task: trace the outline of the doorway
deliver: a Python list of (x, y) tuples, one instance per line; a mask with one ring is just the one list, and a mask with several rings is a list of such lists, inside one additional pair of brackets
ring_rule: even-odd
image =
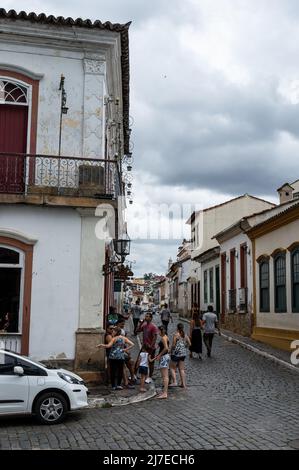
[(21, 268), (0, 268), (0, 330), (6, 333), (19, 333), (19, 323), (21, 284)]
[(0, 153), (3, 153), (0, 157), (0, 192), (5, 193), (16, 193), (23, 192), (25, 180), (25, 161), (24, 154), (26, 154), (27, 148), (28, 114), (28, 97), (27, 88), (15, 82), (4, 79), (0, 79)]

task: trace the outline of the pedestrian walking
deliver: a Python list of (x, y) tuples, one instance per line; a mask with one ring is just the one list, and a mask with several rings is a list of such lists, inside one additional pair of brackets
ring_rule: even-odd
[(140, 301), (141, 300), (137, 299), (135, 305), (134, 304), (131, 308), (131, 312), (133, 320), (134, 328), (134, 336), (136, 336), (137, 332), (138, 323), (139, 323), (142, 312), (142, 310), (140, 306)]
[(216, 331), (217, 328), (219, 335), (221, 334), (218, 323), (218, 318), (215, 312), (214, 311), (213, 306), (209, 305), (208, 307), (208, 311), (203, 314), (202, 322), (204, 330), (203, 338), (205, 345), (207, 349), (207, 355), (210, 359), (211, 356), (212, 346), (214, 335)]
[(190, 323), (190, 332), (191, 344), (189, 349), (190, 351), (190, 358), (193, 358), (193, 353), (199, 354), (198, 355), (199, 359), (203, 359), (201, 358), (202, 350), (202, 333), (201, 331), (202, 327), (202, 323), (200, 317), (199, 311), (195, 310), (193, 314), (192, 319)]
[(177, 326), (177, 331), (174, 336), (171, 349), (171, 358), (170, 369), (172, 381), (170, 387), (177, 386), (176, 371), (178, 367), (181, 382), (179, 387), (186, 389), (186, 380), (184, 363), (187, 353), (187, 348), (189, 348), (191, 344), (189, 337), (185, 333), (183, 324), (179, 323)]
[(125, 353), (133, 347), (134, 343), (124, 336), (121, 335), (121, 328), (115, 328), (115, 336), (111, 339), (109, 343), (105, 344), (100, 344), (96, 347), (110, 349), (109, 358), (110, 364), (111, 384), (113, 390), (121, 390), (124, 388), (121, 386), (123, 375), (124, 366), (125, 360)]
[[(143, 321), (139, 323), (139, 325), (136, 331), (143, 333), (143, 345), (147, 345), (149, 348), (149, 358), (152, 359), (155, 357), (157, 336), (159, 331), (157, 327), (152, 323), (152, 317), (153, 317), (151, 312), (147, 312)], [(146, 380), (146, 383), (152, 383), (152, 377), (154, 369), (154, 362), (150, 360), (149, 367), (149, 376)]]
[(158, 367), (160, 370), (163, 383), (163, 392), (155, 398), (160, 399), (166, 399), (168, 396), (169, 374), (170, 357), (169, 350), (169, 339), (167, 335), (166, 330), (164, 326), (160, 326), (158, 327), (160, 334), (161, 339), (158, 344), (159, 348), (159, 352), (157, 356), (149, 361), (159, 360), (159, 365)]
[(149, 349), (148, 345), (144, 344), (142, 347), (137, 360), (138, 373), (140, 377), (140, 392), (146, 392), (145, 385), (145, 381), (148, 376), (149, 370)]
[(163, 308), (160, 313), (162, 325), (165, 327), (166, 333), (167, 335), (168, 331), (168, 326), (171, 319), (172, 323), (173, 321), (170, 310), (168, 307), (167, 303), (165, 303)]

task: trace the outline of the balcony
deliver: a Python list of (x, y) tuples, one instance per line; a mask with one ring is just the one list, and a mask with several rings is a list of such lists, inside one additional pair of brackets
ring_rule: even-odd
[(123, 193), (123, 185), (119, 168), (118, 162), (114, 160), (95, 159), (60, 156), (6, 153), (0, 153), (0, 193), (11, 194), (21, 194), (25, 195), (38, 194), (53, 196), (88, 197), (99, 199), (115, 199)]

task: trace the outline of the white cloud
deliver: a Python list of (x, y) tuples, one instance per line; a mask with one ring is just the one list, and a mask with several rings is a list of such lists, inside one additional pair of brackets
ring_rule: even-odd
[[(134, 204), (128, 208), (129, 231), (133, 239), (148, 228), (167, 227), (167, 221), (155, 214), (148, 223), (150, 204), (199, 204), (204, 207), (221, 202), (235, 195), (247, 192), (274, 200), (275, 190), (282, 182), (299, 177), (298, 165), (299, 135), (298, 121), (299, 83), (298, 47), (299, 41), (299, 4), (298, 0), (189, 0), (86, 0), (84, 6), (77, 0), (60, 1), (56, 0), (27, 0), (25, 10), (57, 15), (86, 17), (123, 23), (133, 20), (130, 31), (131, 91), (131, 112), (135, 121), (133, 132), (135, 167)], [(133, 245), (134, 255), (142, 271), (165, 271), (169, 254), (175, 255), (175, 242), (168, 245), (154, 242)], [(3, 8), (24, 9), (24, 3), (19, 0), (2, 0)], [(178, 233), (182, 226), (182, 220), (178, 216), (174, 224)]]

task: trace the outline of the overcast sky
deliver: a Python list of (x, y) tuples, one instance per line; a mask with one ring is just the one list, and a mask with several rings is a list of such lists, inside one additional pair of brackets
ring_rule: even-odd
[[(122, 23), (132, 21), (130, 33), (131, 93), (131, 114), (134, 120), (132, 139), (134, 143), (134, 203), (128, 210), (129, 232), (132, 238), (140, 238), (138, 242), (132, 244), (131, 260), (136, 260), (134, 270), (137, 275), (150, 271), (165, 272), (169, 256), (175, 257), (178, 240), (143, 240), (153, 227), (164, 226), (166, 215), (161, 217), (157, 208), (162, 204), (184, 204), (181, 221), (175, 214), (176, 237), (189, 236), (188, 230), (182, 233), (185, 213), (192, 204), (205, 207), (247, 192), (276, 202), (276, 189), (284, 182), (299, 179), (299, 0), (84, 0), (26, 1), (26, 11), (44, 12), (49, 14), (105, 20)], [(2, 0), (3, 8), (20, 10), (25, 8), (24, 2)]]

